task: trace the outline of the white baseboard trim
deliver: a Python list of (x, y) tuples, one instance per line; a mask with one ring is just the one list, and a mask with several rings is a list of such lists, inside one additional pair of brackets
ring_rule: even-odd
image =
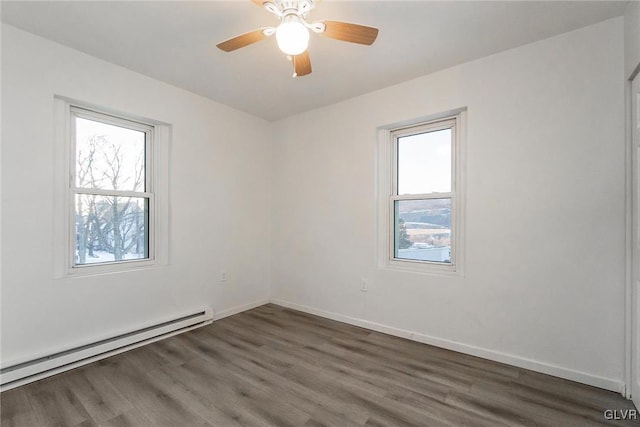
[(369, 321), (299, 304), (276, 298), (271, 298), (270, 302), (274, 304), (367, 329), (454, 351), (542, 373), (600, 388), (616, 392), (625, 395), (625, 385), (622, 381), (598, 376), (547, 363), (509, 354), (449, 340), (388, 326)]
[(246, 304), (230, 308), (214, 313), (213, 321), (214, 321), (246, 311), (269, 303), (271, 301), (267, 298), (259, 300)]

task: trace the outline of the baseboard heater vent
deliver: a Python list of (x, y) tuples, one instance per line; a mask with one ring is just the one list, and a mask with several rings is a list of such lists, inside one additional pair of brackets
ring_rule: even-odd
[(213, 313), (211, 309), (207, 308), (189, 314), (111, 337), (22, 362), (14, 363), (0, 369), (0, 392), (31, 382), (117, 354), (193, 329), (210, 324), (213, 320)]

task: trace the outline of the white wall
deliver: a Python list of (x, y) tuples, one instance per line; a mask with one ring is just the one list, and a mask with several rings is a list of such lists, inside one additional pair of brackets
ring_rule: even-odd
[[(619, 18), (439, 72), (275, 123), (273, 163), (273, 257), (272, 300), (330, 316), (616, 390), (622, 388), (624, 357), (625, 212), (624, 62), (623, 19)], [(467, 106), (468, 110), (466, 277), (446, 277), (381, 270), (376, 268), (376, 127)], [(360, 277), (370, 280), (370, 292), (359, 292)]]
[[(219, 315), (243, 305), (266, 301), (269, 295), (270, 261), (268, 254), (270, 245), (270, 124), (264, 121), (11, 27), (2, 25), (2, 365), (14, 360), (22, 360), (130, 329), (134, 326), (180, 314), (195, 307), (211, 306)], [(174, 127), (170, 159), (170, 263), (163, 267), (111, 275), (55, 280), (52, 250), (54, 194), (53, 130), (54, 93), (120, 111), (169, 123)], [(222, 283), (218, 280), (222, 269), (228, 271), (229, 281)]]
[(629, 2), (626, 9), (624, 18), (625, 32), (625, 77), (629, 78), (635, 70), (640, 64), (640, 1), (635, 0)]
[[(2, 361), (25, 359), (123, 330), (208, 303), (220, 314), (270, 297), (275, 301), (439, 344), (617, 390), (622, 385), (624, 354), (624, 75), (623, 22), (620, 18), (486, 58), (272, 124), (5, 25), (2, 29)], [(172, 124), (170, 265), (162, 268), (89, 278), (53, 280), (53, 98), (54, 93)], [(466, 274), (462, 279), (377, 270), (375, 251), (376, 213), (376, 127), (465, 106), (468, 110)], [(359, 292), (361, 276), (370, 281), (370, 292)], [(217, 281), (222, 268), (229, 272), (229, 282)]]

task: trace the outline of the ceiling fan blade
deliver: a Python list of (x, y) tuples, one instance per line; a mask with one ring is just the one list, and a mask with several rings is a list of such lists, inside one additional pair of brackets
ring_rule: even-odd
[(378, 33), (378, 28), (337, 21), (321, 21), (325, 26), (325, 30), (319, 34), (327, 37), (343, 41), (367, 45), (371, 45), (376, 40)]
[(270, 36), (264, 33), (269, 28), (261, 28), (235, 37), (217, 44), (217, 47), (223, 51), (230, 52), (257, 42)]
[(306, 51), (301, 54), (292, 57), (294, 69), (294, 77), (299, 77), (307, 75), (312, 72), (310, 58), (308, 51)]
[(251, 0), (253, 3), (261, 7), (265, 4), (264, 3), (268, 2), (270, 0)]

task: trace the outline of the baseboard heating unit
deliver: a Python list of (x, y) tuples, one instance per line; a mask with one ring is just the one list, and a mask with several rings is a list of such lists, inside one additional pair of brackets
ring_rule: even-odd
[(190, 313), (153, 324), (90, 343), (59, 351), (29, 360), (10, 363), (0, 369), (0, 392), (31, 382), (99, 360), (117, 354), (212, 323), (213, 319), (213, 311), (209, 308), (205, 308)]

